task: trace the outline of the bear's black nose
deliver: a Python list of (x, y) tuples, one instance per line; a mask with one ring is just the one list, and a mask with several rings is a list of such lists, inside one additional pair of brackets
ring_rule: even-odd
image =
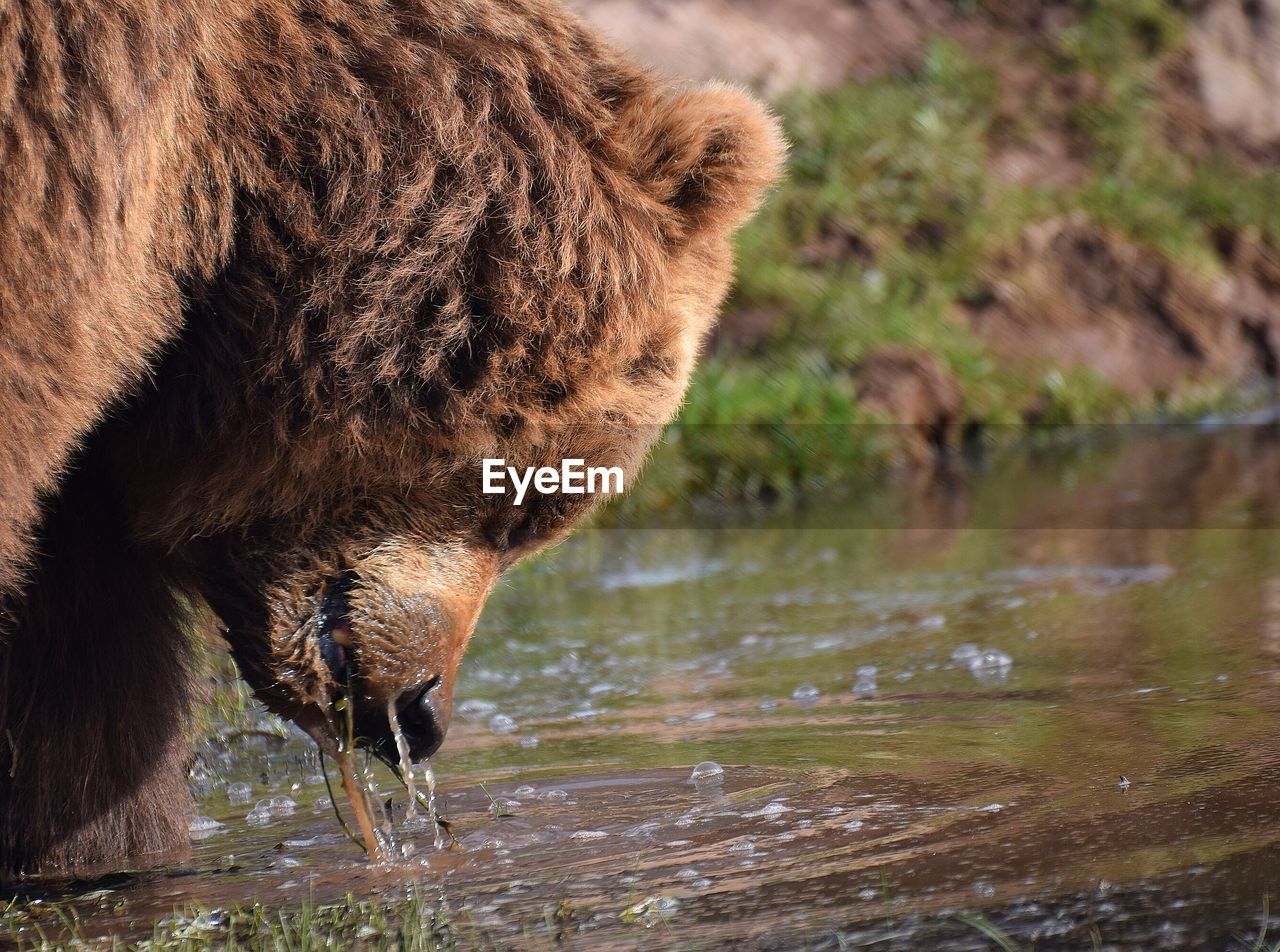
[(431, 756), (443, 743), (448, 725), (448, 715), (439, 695), (440, 678), (436, 677), (401, 694), (397, 704), (397, 718), (409, 750), (411, 759), (415, 761)]

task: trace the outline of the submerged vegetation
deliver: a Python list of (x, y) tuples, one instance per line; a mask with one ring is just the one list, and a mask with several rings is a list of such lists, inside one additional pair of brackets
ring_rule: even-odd
[[(982, 3), (972, 5), (982, 40), (933, 39), (912, 72), (848, 84), (827, 93), (796, 93), (778, 104), (792, 148), (789, 177), (738, 239), (739, 277), (725, 316), (678, 421), (630, 505), (657, 509), (689, 496), (788, 496), (841, 481), (902, 454), (913, 430), (938, 415), (947, 432), (930, 438), (955, 444), (966, 433), (1024, 433), (1025, 424), (1101, 423), (1198, 415), (1246, 399), (1247, 366), (1228, 380), (1218, 367), (1158, 386), (1106, 377), (1084, 361), (1064, 359), (1051, 320), (1020, 330), (1031, 353), (1011, 354), (968, 319), (1026, 260), (1020, 245), (1029, 229), (1062, 220), (1135, 248), (1185, 275), (1189, 286), (1211, 288), (1231, 267), (1224, 247), (1241, 237), (1268, 249), (1280, 246), (1280, 170), (1255, 164), (1232, 143), (1197, 134), (1194, 93), (1183, 88), (1189, 16), (1168, 0), (1097, 0), (1080, 6), (1072, 23), (1046, 35), (993, 27)], [(930, 372), (954, 383), (955, 406), (894, 406), (860, 393), (860, 365), (878, 352), (904, 348), (930, 356)], [(908, 424), (898, 429), (863, 425), (886, 422)]]

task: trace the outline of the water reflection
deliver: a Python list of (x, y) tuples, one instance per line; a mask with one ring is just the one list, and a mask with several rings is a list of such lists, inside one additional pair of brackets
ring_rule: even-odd
[(253, 897), (272, 904), (375, 890), (390, 900), (417, 881), (496, 945), (547, 930), (545, 910), (566, 905), (572, 930), (595, 942), (667, 947), (673, 932), (692, 945), (914, 948), (983, 946), (960, 913), (980, 913), (1035, 947), (1089, 947), (1095, 930), (1105, 942), (1148, 948), (1224, 944), (1234, 932), (1258, 928), (1264, 897), (1280, 887), (1280, 730), (1280, 509), (1280, 446), (1267, 431), (1153, 433), (1139, 440), (1011, 457), (981, 476), (903, 499), (894, 487), (817, 511), (776, 513), (752, 526), (589, 531), (506, 581), (485, 615), (460, 678), (455, 733), (435, 761), (442, 807), (460, 847), (440, 854), (425, 842), (396, 868), (368, 870), (336, 829), (312, 756), (295, 732), (280, 740), (249, 733), (204, 746), (198, 766), (199, 839), (190, 876), (141, 876), (86, 904), (82, 923), (123, 895), (129, 902), (102, 930), (150, 933), (153, 920), (191, 899), (216, 908)]

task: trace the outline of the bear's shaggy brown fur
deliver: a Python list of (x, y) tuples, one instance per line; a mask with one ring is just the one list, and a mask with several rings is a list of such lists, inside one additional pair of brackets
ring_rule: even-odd
[(386, 743), (390, 708), (418, 721), (415, 754), (429, 752), (443, 736), (456, 668), (487, 593), (503, 568), (565, 533), (591, 504), (582, 497), (542, 495), (521, 507), (481, 491), (480, 458), (501, 455), (520, 467), (576, 457), (633, 471), (682, 396), (693, 358), (729, 282), (728, 236), (776, 175), (782, 149), (772, 120), (750, 99), (728, 88), (668, 91), (546, 0), (160, 0), (142, 5), (103, 0), (16, 0), (0, 18), (0, 809), (0, 863), (8, 872), (47, 873), (162, 861), (185, 849), (192, 663), (190, 606), (208, 604), (258, 695), (333, 751), (339, 734), (330, 702), (349, 691), (371, 743)]

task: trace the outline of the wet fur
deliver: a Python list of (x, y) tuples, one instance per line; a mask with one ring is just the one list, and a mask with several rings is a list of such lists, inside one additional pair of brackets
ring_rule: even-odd
[[(779, 137), (764, 111), (736, 91), (714, 88), (673, 94), (597, 39), (557, 5), (536, 0), (455, 0), (445, 3), (162, 0), (146, 5), (18, 0), (0, 13), (0, 603), (0, 867), (28, 873), (153, 860), (186, 844), (184, 764), (189, 749), (190, 643), (175, 591), (207, 600), (222, 618), (244, 673), (273, 708), (295, 717), (307, 693), (303, 637), (325, 580), (359, 566), (364, 650), (389, 685), (411, 677), (424, 649), (457, 661), (496, 572), (568, 530), (585, 507), (552, 498), (519, 512), (475, 496), (477, 453), (529, 464), (571, 455), (635, 466), (679, 402), (697, 346), (729, 281), (727, 238), (778, 171)], [(407, 645), (425, 603), (409, 580), (427, 578), (439, 645)]]

